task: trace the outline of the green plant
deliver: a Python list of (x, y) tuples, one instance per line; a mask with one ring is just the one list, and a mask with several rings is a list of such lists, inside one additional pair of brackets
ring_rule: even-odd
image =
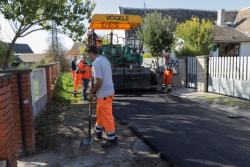
[(161, 55), (163, 50), (170, 51), (175, 38), (174, 37), (174, 33), (176, 25), (176, 21), (170, 17), (163, 17), (161, 13), (153, 12), (155, 13), (148, 13), (144, 19), (143, 28), (139, 33), (139, 37), (143, 40), (146, 46), (149, 50), (153, 57), (158, 57)]
[[(72, 38), (76, 41), (81, 41), (86, 31), (85, 22), (90, 19), (93, 10), (95, 6), (90, 0), (35, 0), (0, 0), (0, 11), (3, 15), (11, 24), (13, 30), (15, 34), (11, 42), (8, 46), (2, 63), (4, 67), (8, 64), (8, 61), (11, 55), (12, 50), (17, 39), (28, 35), (33, 32), (41, 30), (52, 30), (63, 33), (67, 35)], [(55, 30), (52, 25), (52, 23), (53, 22), (57, 25)]]
[(55, 92), (53, 99), (53, 103), (58, 104), (65, 103), (63, 104), (68, 104), (77, 103), (81, 102), (82, 98), (82, 97), (79, 93), (77, 98), (76, 98), (72, 95), (73, 87), (73, 82), (74, 82), (71, 78), (71, 77), (70, 73), (62, 73), (59, 77)]
[(152, 58), (152, 54), (148, 53), (145, 53), (143, 56), (143, 58)]
[[(5, 58), (6, 51), (8, 47), (8, 44), (4, 43), (5, 42), (0, 41), (0, 65), (3, 64), (4, 56)], [(14, 57), (12, 53), (8, 58), (7, 60), (8, 64), (9, 62), (13, 62), (14, 61)]]
[(192, 19), (178, 25), (177, 24), (176, 31), (177, 42), (179, 38), (180, 39), (184, 40), (184, 46), (179, 50), (175, 51), (177, 55), (182, 56), (186, 56), (191, 55), (195, 56), (204, 54), (208, 54), (211, 48), (212, 44), (213, 34), (213, 25), (212, 21), (208, 20), (204, 20), (200, 21), (200, 19), (196, 17), (193, 17)]

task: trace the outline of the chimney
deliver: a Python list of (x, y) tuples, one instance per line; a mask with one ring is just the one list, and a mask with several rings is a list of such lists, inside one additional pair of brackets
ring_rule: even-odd
[(219, 9), (217, 15), (217, 25), (220, 26), (224, 26), (225, 24), (225, 9)]

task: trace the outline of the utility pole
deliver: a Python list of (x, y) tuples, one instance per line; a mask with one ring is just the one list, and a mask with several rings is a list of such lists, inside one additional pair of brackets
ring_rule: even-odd
[(145, 0), (144, 1), (144, 15), (145, 17), (147, 13), (147, 9)]
[(58, 39), (59, 41), (58, 37), (57, 26), (55, 22), (56, 21), (52, 21), (51, 26), (52, 27), (51, 34), (51, 43), (53, 55), (54, 55), (57, 61), (59, 61), (60, 50), (59, 49), (59, 44)]

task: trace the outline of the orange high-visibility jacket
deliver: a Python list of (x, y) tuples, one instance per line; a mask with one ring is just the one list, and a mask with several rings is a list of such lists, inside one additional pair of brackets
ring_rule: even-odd
[(81, 60), (79, 64), (78, 63), (77, 72), (78, 73), (81, 75), (81, 78), (88, 79), (90, 79), (92, 75), (91, 68), (85, 61)]

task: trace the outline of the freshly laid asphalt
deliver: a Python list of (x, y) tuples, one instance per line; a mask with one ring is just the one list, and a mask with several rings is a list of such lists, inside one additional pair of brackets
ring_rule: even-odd
[(198, 104), (181, 98), (159, 93), (141, 92), (135, 92), (131, 93), (118, 94), (115, 99), (113, 109), (115, 117), (128, 126), (139, 136), (164, 158), (175, 163), (179, 167), (250, 167), (250, 120), (243, 118), (232, 118), (226, 113), (204, 106)]

